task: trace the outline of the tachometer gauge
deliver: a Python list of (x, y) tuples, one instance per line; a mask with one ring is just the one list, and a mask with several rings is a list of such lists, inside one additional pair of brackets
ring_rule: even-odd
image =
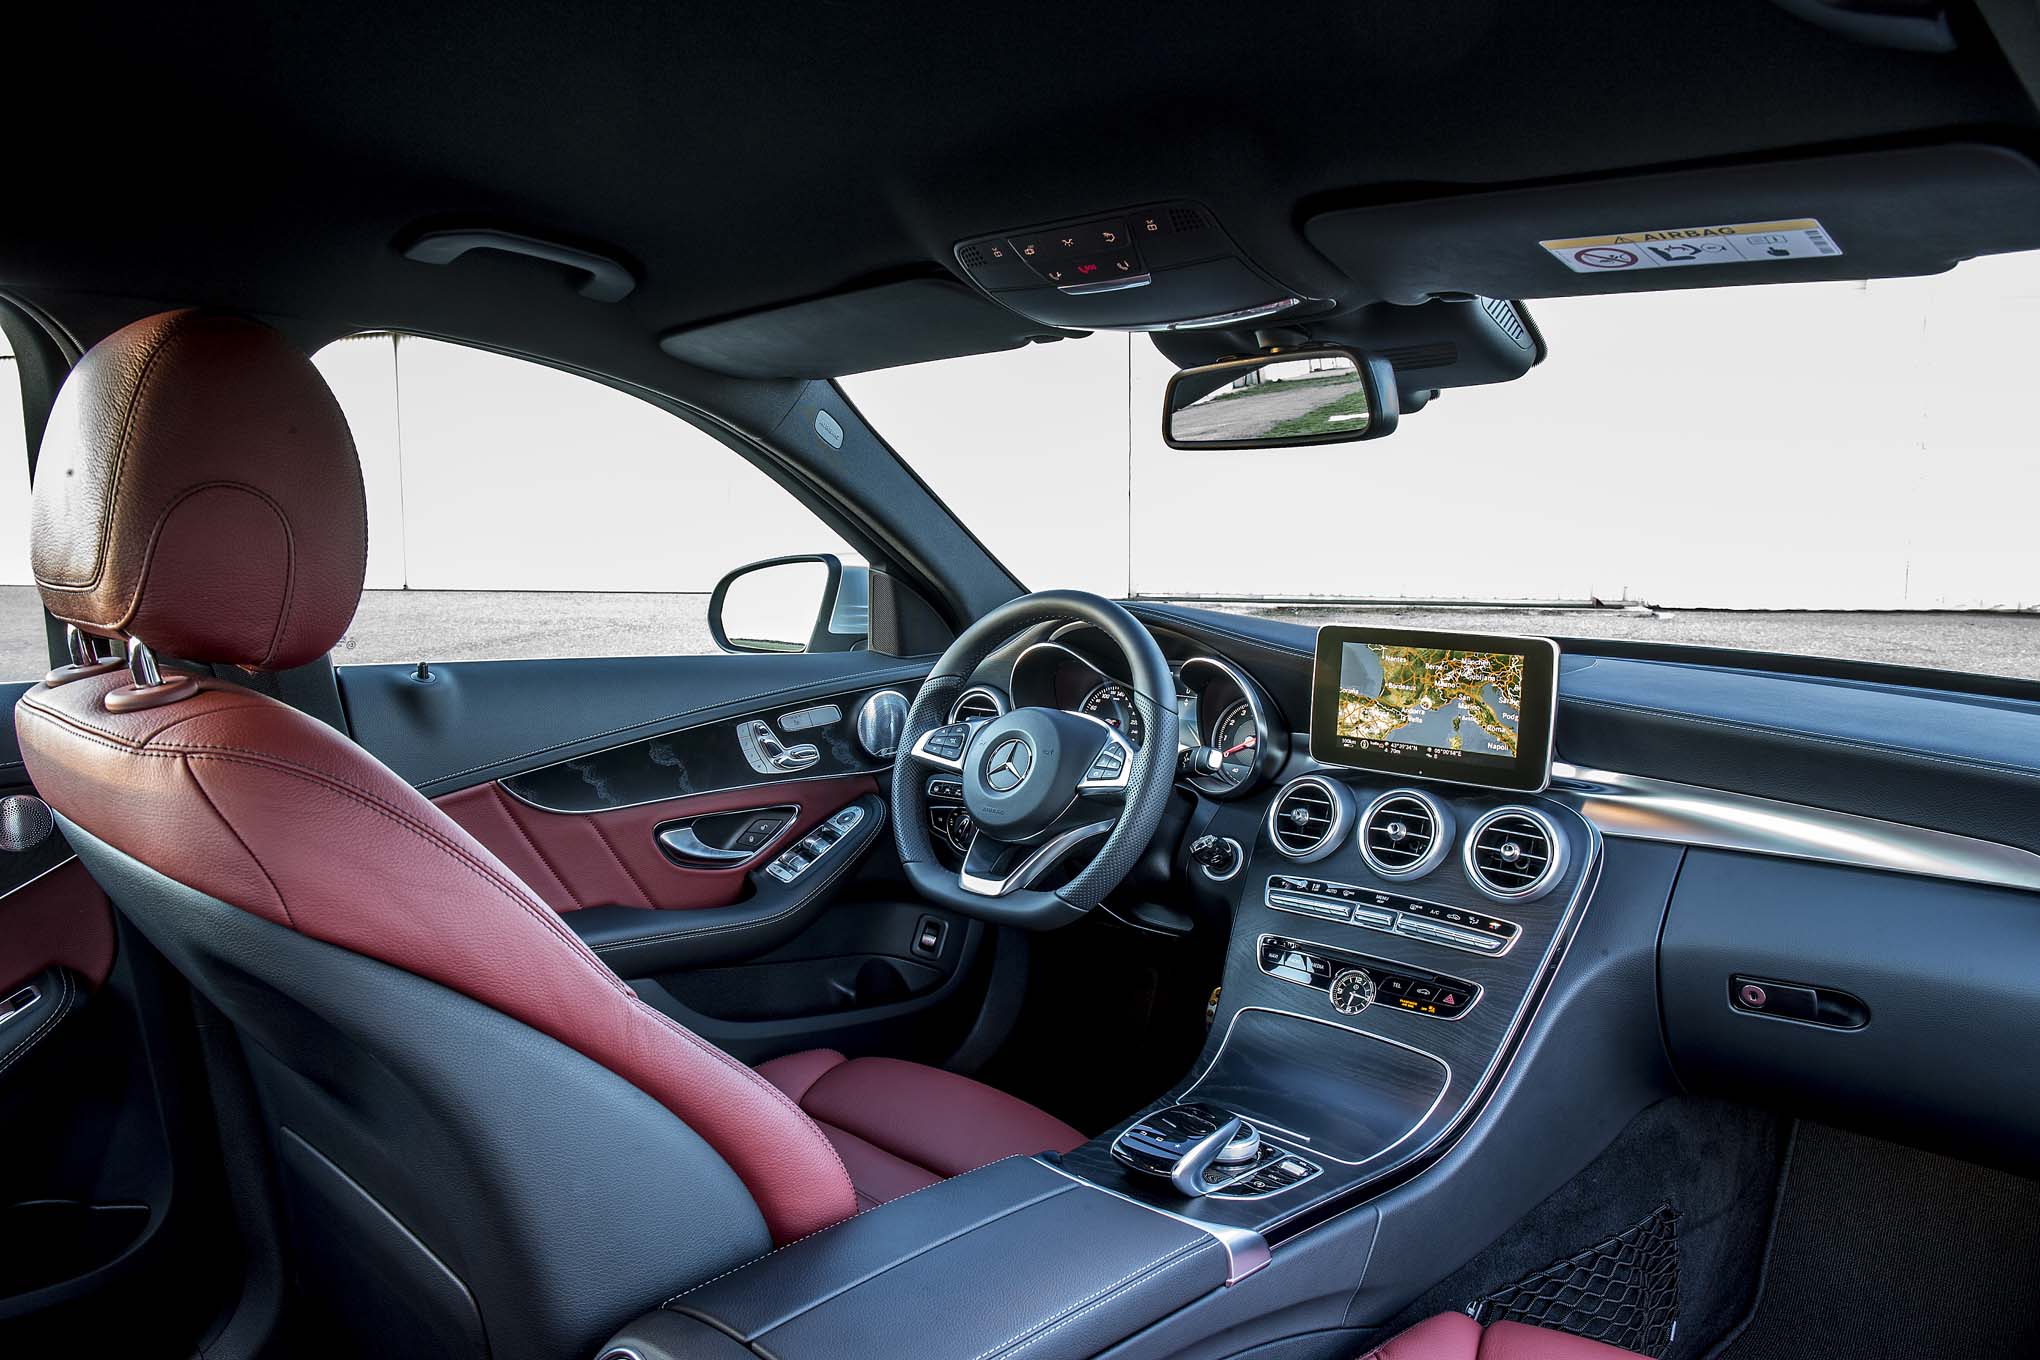
[(1213, 776), (1236, 788), (1253, 774), (1262, 739), (1251, 706), (1242, 700), (1224, 709), (1214, 724), (1209, 745), (1220, 754), (1221, 764)]
[(1126, 686), (1117, 682), (1107, 682), (1094, 689), (1082, 702), (1079, 711), (1102, 721), (1116, 729), (1136, 748), (1142, 745), (1144, 734), (1144, 725), (1136, 708), (1130, 691)]

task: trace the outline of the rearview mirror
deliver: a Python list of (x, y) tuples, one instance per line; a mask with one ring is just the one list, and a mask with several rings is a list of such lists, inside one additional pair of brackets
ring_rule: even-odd
[(1182, 370), (1171, 378), (1164, 400), (1163, 437), (1169, 447), (1182, 449), (1283, 447), (1379, 438), (1394, 431), (1400, 408), (1392, 367), (1387, 361), (1347, 350), (1326, 348), (1253, 357)]

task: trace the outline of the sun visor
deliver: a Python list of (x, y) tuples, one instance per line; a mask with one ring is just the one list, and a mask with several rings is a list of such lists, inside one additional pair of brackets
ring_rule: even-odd
[(2040, 168), (2018, 152), (1985, 145), (1947, 145), (1619, 177), (1339, 210), (1312, 217), (1304, 226), (1307, 239), (1373, 297), (1404, 304), (1452, 294), (1529, 298), (1749, 284), (1936, 274), (1972, 256), (2040, 248)]
[(960, 283), (941, 279), (912, 279), (820, 297), (677, 330), (662, 337), (660, 347), (674, 358), (718, 373), (745, 378), (824, 378), (957, 356), (1017, 348), (1036, 337), (1073, 334), (1026, 320)]

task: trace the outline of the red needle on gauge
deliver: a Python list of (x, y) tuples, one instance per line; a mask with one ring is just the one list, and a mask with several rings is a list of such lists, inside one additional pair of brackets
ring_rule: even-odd
[(1220, 753), (1221, 759), (1227, 758), (1236, 753), (1255, 747), (1257, 743), (1257, 736), (1249, 736), (1231, 747), (1224, 750)]

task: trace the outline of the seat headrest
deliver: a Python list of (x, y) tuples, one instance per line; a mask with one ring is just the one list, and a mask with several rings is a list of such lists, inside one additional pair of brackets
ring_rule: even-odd
[(54, 406), (37, 463), (31, 515), (31, 568), (50, 613), (95, 635), (136, 638), (158, 652), (195, 661), (274, 670), (304, 664), (328, 652), (347, 628), (359, 603), (367, 552), (367, 522), (359, 461), (340, 406), (307, 355), (274, 329), (244, 318), (185, 309), (137, 320), (94, 345), (67, 378)]

